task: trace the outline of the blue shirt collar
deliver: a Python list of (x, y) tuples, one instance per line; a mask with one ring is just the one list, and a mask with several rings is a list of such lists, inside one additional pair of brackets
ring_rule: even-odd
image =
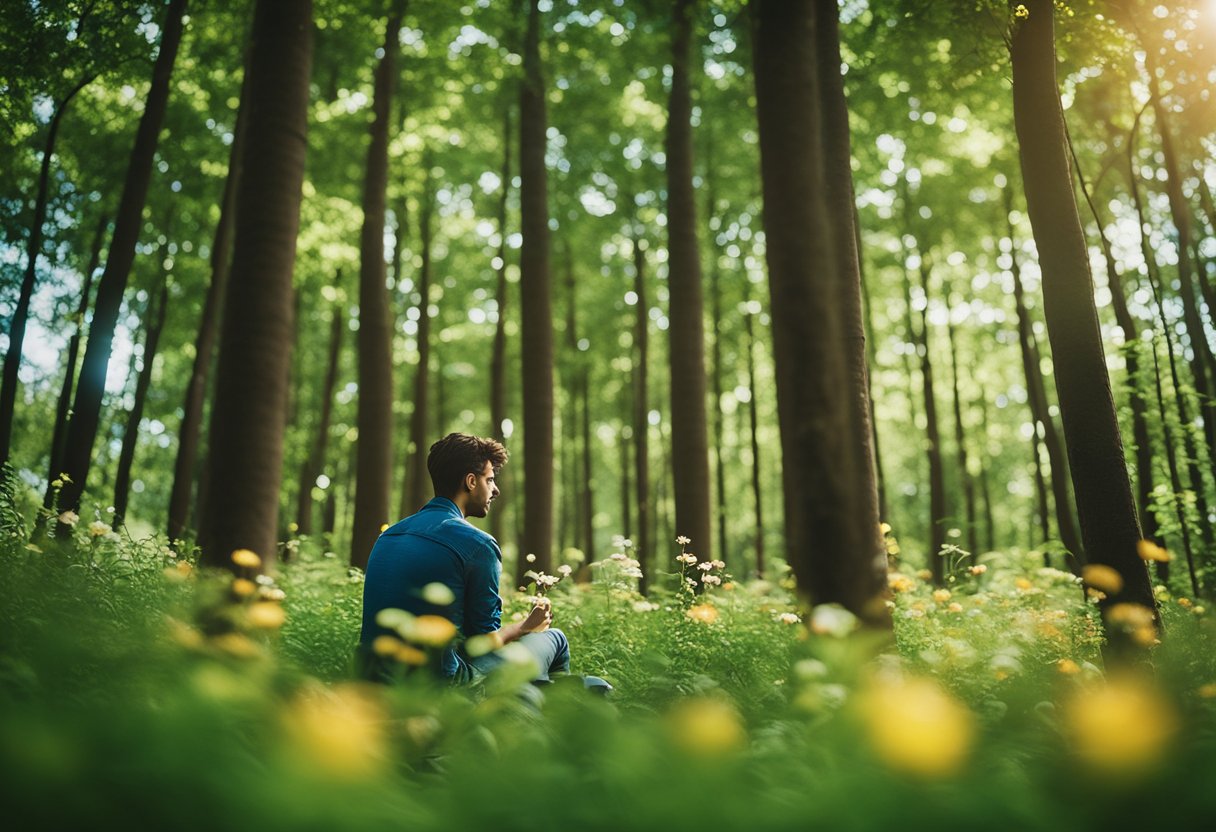
[(457, 518), (464, 519), (464, 515), (459, 508), (451, 499), (445, 497), (437, 496), (429, 501), (421, 510), (426, 511), (432, 510), (441, 511)]

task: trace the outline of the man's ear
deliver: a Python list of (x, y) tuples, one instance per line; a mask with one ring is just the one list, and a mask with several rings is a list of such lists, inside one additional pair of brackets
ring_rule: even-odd
[(475, 490), (476, 486), (476, 474), (469, 472), (471, 473), (466, 474), (465, 482), (466, 490), (471, 492)]

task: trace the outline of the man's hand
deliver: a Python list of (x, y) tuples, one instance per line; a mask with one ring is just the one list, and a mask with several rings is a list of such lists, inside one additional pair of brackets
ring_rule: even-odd
[(548, 598), (541, 597), (520, 627), (521, 633), (542, 632), (548, 629), (552, 621), (551, 604)]

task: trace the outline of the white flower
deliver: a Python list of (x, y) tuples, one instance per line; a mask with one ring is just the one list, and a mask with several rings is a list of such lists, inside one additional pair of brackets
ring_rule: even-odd
[(705, 574), (702, 578), (702, 583), (706, 585), (719, 585), (722, 583), (721, 578), (715, 575)]
[(812, 632), (822, 635), (831, 635), (837, 637), (843, 637), (853, 631), (858, 625), (858, 620), (854, 614), (839, 605), (833, 604), (817, 605), (812, 613), (811, 626)]
[(568, 577), (573, 571), (571, 566), (565, 564), (558, 566), (558, 573), (563, 577)]
[(698, 568), (704, 571), (708, 572), (714, 568), (714, 564), (711, 562), (705, 562), (698, 564)]
[(70, 526), (74, 526), (78, 523), (80, 518), (76, 512), (70, 510), (66, 510), (59, 515), (58, 520), (59, 523)]
[(688, 553), (683, 553), (685, 554), (678, 555), (676, 559), (681, 562), (688, 564), (693, 564), (697, 562), (696, 554)]
[(102, 537), (110, 534), (112, 530), (109, 524), (99, 521), (92, 521), (89, 526), (89, 532), (92, 537)]
[(676, 543), (682, 546), (690, 543), (691, 539), (685, 536), (681, 535), (676, 538)]
[(801, 618), (797, 614), (790, 612), (783, 612), (776, 617), (779, 622), (787, 624), (797, 624), (801, 622)]
[(609, 557), (610, 560), (623, 561), (627, 561), (627, 556), (619, 552), (615, 552), (617, 553), (612, 553)]
[(531, 563), (535, 562), (536, 558), (535, 554), (528, 553), (525, 557), (526, 562)]

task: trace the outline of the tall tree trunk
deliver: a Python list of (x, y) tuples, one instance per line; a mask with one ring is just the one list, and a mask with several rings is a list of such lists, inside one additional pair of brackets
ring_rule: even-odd
[(204, 564), (231, 568), (230, 555), (235, 549), (248, 547), (269, 561), (275, 554), (282, 475), (283, 441), (292, 330), (292, 282), (307, 143), (306, 133), (312, 48), (312, 0), (259, 0), (255, 13), (250, 62), (250, 108), (243, 167), (237, 194), (233, 262), (225, 300), (210, 431), (206, 511), (200, 530)]
[[(347, 321), (346, 306), (339, 292), (339, 300), (332, 306), (326, 370), (321, 389), (319, 417), (313, 441), (301, 467), (296, 510), (297, 533), (302, 536), (311, 534), (314, 509), (312, 491), (326, 459), (335, 387), (337, 379), (343, 334)], [(342, 274), (340, 269), (335, 273), (335, 287), (340, 289)], [(327, 496), (333, 493), (332, 481), (327, 490)]]
[[(865, 318), (865, 355), (867, 368), (871, 369), (877, 365), (872, 304), (865, 275), (858, 213), (854, 204), (853, 220), (856, 232), (855, 241), (862, 302)], [(881, 457), (874, 400), (872, 375), (867, 371), (867, 403), (871, 417), (870, 421), (871, 439), (873, 449), (879, 519), (890, 520), (884, 473)]]
[(724, 456), (724, 414), (722, 410), (723, 387), (722, 350), (722, 331), (723, 327), (721, 273), (718, 248), (714, 241), (713, 224), (716, 213), (716, 201), (713, 187), (715, 179), (712, 139), (713, 133), (708, 131), (706, 159), (706, 209), (707, 233), (710, 239), (711, 352), (710, 371), (711, 387), (712, 435), (715, 481), (715, 508), (719, 557), (733, 571), (743, 573), (741, 569), (735, 570), (727, 539), (727, 520), (728, 516)]
[(431, 257), (433, 202), (432, 186), (430, 181), (429, 156), (423, 166), (427, 169), (419, 213), (419, 226), (421, 262), (418, 274), (419, 314), (416, 338), (419, 356), (413, 384), (413, 408), (410, 421), (410, 446), (406, 457), (405, 480), (399, 514), (404, 517), (418, 511), (428, 500), (430, 480), (427, 465), (429, 446), (427, 441), (430, 406), (431, 321), (430, 312), (431, 282), (432, 278)]
[(582, 454), (580, 473), (580, 501), (581, 533), (580, 546), (585, 556), (585, 562), (589, 563), (595, 560), (594, 531), (593, 453), (590, 408), (590, 370), (585, 360), (580, 370), (580, 381), (581, 444)]
[(761, 469), (760, 446), (758, 435), (758, 409), (757, 402), (758, 394), (755, 369), (755, 357), (756, 341), (754, 327), (756, 314), (751, 311), (750, 282), (746, 282), (744, 287), (747, 294), (745, 300), (749, 307), (744, 317), (746, 337), (746, 362), (749, 394), (748, 409), (750, 442), (752, 458), (751, 473), (752, 494), (755, 517), (755, 541), (754, 545), (755, 569), (755, 577), (763, 579), (766, 570), (765, 555), (765, 532), (761, 480)]
[[(1157, 610), (1148, 572), (1136, 549), (1141, 537), (1101, 341), (1085, 242), (1074, 196), (1056, 76), (1052, 0), (1026, 0), (1030, 15), (1018, 24), (1011, 43), (1014, 112), (1028, 211), (1040, 258), (1046, 317), (1085, 553), (1091, 561), (1115, 568), (1123, 578), (1122, 591), (1108, 593), (1101, 603), (1105, 613), (1113, 603), (1130, 602)], [(1133, 646), (1118, 626), (1107, 626), (1112, 651)]]
[(815, 603), (839, 603), (869, 622), (890, 626), (884, 603), (886, 559), (879, 532), (868, 421), (858, 416), (867, 399), (863, 360), (859, 372), (853, 351), (864, 351), (855, 253), (836, 251), (853, 246), (852, 211), (840, 211), (841, 195), (849, 193), (848, 172), (837, 169), (841, 159), (837, 120), (844, 103), (833, 103), (839, 93), (839, 60), (833, 71), (823, 72), (822, 51), (835, 45), (836, 9), (818, 0), (762, 0), (754, 6), (755, 79), (779, 421), (783, 456), (786, 537), (790, 561), (802, 591)]
[(70, 421), (64, 455), (64, 470), (70, 476), (59, 495), (60, 509), (79, 510), (90, 467), (92, 452), (98, 428), (106, 376), (117, 318), (135, 254), (161, 126), (168, 101), (170, 80), (182, 32), (186, 0), (172, 0), (166, 12), (159, 51), (153, 70), (152, 82), (139, 124), (128, 167), (105, 269), (101, 278)]
[(567, 240), (564, 249), (564, 283), (566, 302), (564, 329), (566, 358), (560, 371), (566, 405), (560, 417), (560, 472), (565, 486), (560, 490), (561, 496), (558, 529), (559, 550), (578, 546), (581, 524), (581, 477), (579, 470), (577, 439), (579, 431), (579, 362), (575, 289), (572, 251)]
[[(504, 105), (503, 127), (503, 156), (500, 176), (502, 184), (498, 207), (498, 227), (499, 243), (495, 260), (496, 282), (496, 320), (491, 359), (491, 393), (490, 397), (491, 427), (490, 436), (501, 442), (505, 442), (503, 426), (507, 417), (506, 398), (506, 364), (507, 360), (506, 313), (508, 302), (507, 262), (508, 210), (511, 176), (512, 130), (510, 105)], [(490, 513), (490, 532), (501, 544), (504, 532), (505, 508), (513, 498), (505, 470), (498, 474), (500, 489), (496, 510)]]
[(653, 512), (649, 464), (649, 385), (648, 381), (649, 355), (649, 308), (646, 289), (646, 264), (645, 249), (638, 233), (633, 236), (634, 281), (633, 290), (636, 297), (633, 333), (632, 392), (632, 429), (634, 445), (634, 483), (637, 508), (637, 528), (635, 550), (643, 572), (643, 577), (639, 582), (639, 591), (646, 592), (649, 586), (651, 572), (657, 562), (651, 536), (651, 523)]
[[(89, 258), (83, 277), (80, 301), (74, 318), (76, 326), (69, 341), (64, 379), (57, 402), (55, 423), (53, 430), (48, 471), (48, 481), (56, 479), (62, 471), (62, 463), (72, 396), (75, 385), (76, 369), (84, 327), (84, 321), (89, 305), (93, 275), (99, 266), (101, 250), (109, 223), (108, 215), (102, 214), (94, 235)], [(49, 500), (43, 507), (50, 508)]]
[[(814, 0), (814, 33), (816, 38), (817, 78), (827, 194), (827, 218), (831, 224), (828, 231), (835, 241), (835, 276), (846, 369), (844, 392), (850, 425), (856, 425), (859, 431), (848, 435), (850, 463), (857, 476), (854, 498), (869, 530), (859, 541), (856, 580), (872, 598), (886, 591), (888, 562), (880, 522), (869, 374), (866, 349), (866, 331), (863, 323), (860, 236), (853, 180), (849, 117), (843, 81), (839, 29), (839, 8), (836, 0)], [(885, 625), (890, 621), (885, 606), (873, 616)]]
[(350, 565), (365, 569), (370, 551), (384, 525), (388, 523), (391, 486), (393, 417), (392, 412), (392, 331), (387, 290), (384, 242), (388, 172), (389, 122), (397, 75), (396, 62), (398, 39), (405, 0), (396, 0), (386, 20), (383, 53), (374, 76), (373, 111), (363, 193), (363, 224), (361, 233), (358, 348), (358, 435), (356, 501), (350, 556)]
[(693, 140), (691, 122), (690, 60), (696, 0), (674, 0), (672, 27), (672, 77), (666, 134), (667, 218), (668, 222), (669, 352), (672, 439), (672, 463), (677, 474), (674, 483), (676, 533), (692, 539), (692, 549), (703, 561), (713, 559), (708, 434), (706, 415), (706, 379), (701, 262), (698, 247), (693, 178)]
[[(1040, 532), (1040, 537), (1038, 541), (1032, 540), (1028, 543), (1032, 547), (1046, 543), (1051, 537), (1047, 489), (1042, 462), (1042, 440), (1039, 435), (1039, 427), (1040, 423), (1031, 409), (1033, 471), (1037, 500), (1037, 510), (1036, 515)], [(1049, 553), (1044, 551), (1044, 566), (1051, 566)]]
[[(981, 389), (978, 401), (980, 414), (979, 475), (980, 494), (983, 508), (985, 531), (985, 551), (991, 552), (996, 549), (996, 537), (992, 498), (990, 484), (988, 452), (989, 428), (986, 399)], [(972, 377), (976, 376), (973, 362)]]
[(1043, 443), (1047, 451), (1050, 466), (1051, 485), (1055, 506), (1059, 538), (1072, 556), (1070, 564), (1074, 572), (1085, 562), (1082, 539), (1076, 527), (1072, 509), (1073, 499), (1068, 487), (1069, 477), (1068, 459), (1049, 408), (1045, 385), (1042, 375), (1041, 362), (1025, 298), (1011, 217), (1012, 205), (1012, 192), (1005, 189), (1005, 212), (1010, 246), (1011, 270), (1018, 321), (1019, 340), (1027, 384), (1028, 397), (1034, 421), (1041, 426)]
[[(210, 255), (211, 276), (200, 319), (191, 374), (186, 387), (182, 418), (178, 433), (178, 447), (168, 511), (168, 536), (171, 541), (183, 537), (190, 527), (190, 509), (194, 485), (199, 473), (198, 463), (205, 401), (219, 330), (219, 314), (223, 305), (232, 263), (232, 241), (236, 207), (236, 197), (241, 175), (248, 122), (249, 58), (247, 53), (245, 62), (246, 68), (241, 86), (240, 99), (229, 157), (228, 170), (220, 206), (220, 215), (214, 234)], [(196, 527), (201, 518), (195, 518)]]
[[(1151, 507), (1153, 487), (1153, 469), (1152, 450), (1147, 417), (1147, 400), (1141, 388), (1140, 353), (1142, 348), (1139, 326), (1131, 314), (1127, 304), (1126, 293), (1109, 238), (1079, 163), (1070, 135), (1068, 135), (1070, 155), (1081, 190), (1095, 222), (1117, 324), (1123, 332), (1123, 355), (1125, 360), (1128, 394), (1133, 423), (1133, 440), (1135, 444), (1137, 503), (1142, 532), (1146, 539), (1159, 541), (1159, 529), (1156, 517)], [(1169, 565), (1165, 562), (1158, 562), (1158, 570)], [(1129, 175), (1135, 175), (1129, 166)]]
[(0, 478), (4, 466), (10, 459), (13, 418), (19, 381), (18, 376), (30, 306), (37, 278), (37, 260), (42, 253), (45, 222), (49, 201), (50, 167), (60, 126), (64, 115), (73, 98), (95, 78), (97, 74), (89, 74), (78, 81), (61, 100), (55, 103), (44, 144), (33, 217), (27, 248), (27, 262), (17, 303), (10, 321), (8, 336), (9, 342), (3, 364), (3, 374), (0, 383)]
[(973, 556), (979, 553), (978, 523), (976, 506), (975, 483), (971, 473), (968, 455), (959, 380), (956, 331), (952, 320), (948, 319), (947, 325), (952, 377), (952, 397), (954, 421), (954, 434), (958, 469), (963, 492), (968, 550)]
[[(166, 318), (169, 284), (169, 274), (166, 269), (162, 276), (159, 290), (146, 311), (146, 335), (141, 369), (137, 378), (132, 409), (128, 412), (115, 481), (113, 524), (117, 527), (124, 524), (128, 504), (131, 478), (131, 471), (139, 436), (139, 429), (152, 376), (153, 366)], [(168, 253), (162, 250), (161, 261)], [(163, 232), (168, 235), (168, 223)]]
[(930, 295), (929, 288), (931, 269), (925, 255), (918, 253), (920, 282), (926, 305), (921, 309), (918, 350), (921, 360), (921, 371), (924, 403), (926, 415), (926, 453), (929, 472), (930, 496), (930, 545), (927, 559), (933, 582), (937, 587), (945, 584), (944, 564), (941, 551), (946, 542), (946, 526), (948, 513), (941, 445), (934, 380), (931, 360), (928, 309)]
[(539, 51), (540, 15), (538, 0), (530, 0), (523, 59), (524, 73), (520, 98), (520, 189), (522, 244), (520, 256), (523, 417), (525, 501), (523, 554), (534, 554), (535, 562), (530, 565), (520, 556), (519, 577), (530, 567), (542, 572), (551, 572), (553, 528), (553, 323), (549, 260), (549, 220), (545, 158), (547, 124), (544, 85)]

